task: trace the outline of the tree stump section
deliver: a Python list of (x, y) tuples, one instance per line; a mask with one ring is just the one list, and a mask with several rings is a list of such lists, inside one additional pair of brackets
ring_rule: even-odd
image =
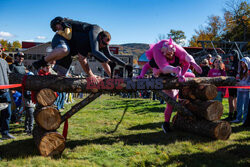
[(213, 100), (217, 95), (217, 87), (215, 85), (207, 84), (202, 84), (198, 86), (187, 86), (180, 89), (180, 93), (179, 94), (181, 99), (197, 100), (195, 99), (197, 99), (205, 101), (206, 100)]
[(221, 117), (223, 113), (223, 107), (222, 103), (218, 101), (212, 100), (207, 101), (195, 100), (196, 101), (192, 101), (186, 104), (185, 107), (195, 115), (199, 117), (201, 117), (207, 120), (211, 121), (215, 120), (219, 120)]
[(42, 89), (37, 93), (36, 98), (36, 99), (39, 105), (40, 104), (42, 106), (48, 106), (53, 105), (55, 101), (57, 98), (54, 91), (50, 89), (44, 88), (46, 89)]
[(52, 156), (61, 155), (65, 148), (65, 140), (63, 136), (57, 132), (55, 131), (46, 131), (43, 129), (37, 126), (36, 126), (33, 131), (33, 137), (36, 145), (39, 151), (42, 156)]
[(59, 128), (61, 123), (61, 115), (59, 111), (53, 107), (49, 106), (45, 107), (43, 107), (39, 109), (37, 109), (34, 113), (35, 120), (38, 125), (46, 130), (55, 130)]
[(197, 119), (196, 117), (192, 116), (183, 116), (179, 114), (178, 114), (174, 116), (173, 121), (173, 126), (177, 129), (194, 133), (204, 136), (206, 136), (210, 137), (214, 139), (227, 140), (230, 136), (232, 130), (230, 124), (226, 121), (220, 121), (222, 120), (214, 121), (210, 121), (203, 119)]

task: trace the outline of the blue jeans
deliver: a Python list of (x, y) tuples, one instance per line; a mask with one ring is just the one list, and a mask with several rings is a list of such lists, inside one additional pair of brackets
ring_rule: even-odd
[(31, 133), (33, 129), (34, 119), (34, 115), (33, 115), (35, 108), (33, 107), (26, 107), (26, 111), (25, 122), (25, 129), (26, 131)]
[(237, 115), (236, 119), (240, 120), (241, 122), (242, 118), (242, 114), (243, 116), (243, 122), (245, 122), (247, 115), (248, 111), (249, 99), (249, 94), (250, 92), (248, 91), (238, 91), (237, 94)]
[(218, 91), (217, 95), (214, 100), (216, 100), (222, 102), (223, 98), (222, 96), (222, 92), (220, 91)]
[(65, 96), (66, 98), (66, 93), (64, 92), (60, 92), (62, 93), (58, 93), (58, 97), (57, 98), (56, 103), (58, 110), (62, 109), (64, 106)]
[(0, 123), (1, 129), (2, 130), (1, 133), (3, 135), (7, 135), (9, 131), (9, 125), (11, 117), (11, 100), (9, 92), (6, 92), (0, 95), (0, 101), (5, 101), (9, 103), (8, 107), (5, 109), (1, 111)]

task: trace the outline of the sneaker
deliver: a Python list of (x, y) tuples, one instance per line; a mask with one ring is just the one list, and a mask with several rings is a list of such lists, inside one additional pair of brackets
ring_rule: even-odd
[(168, 134), (166, 133), (171, 131), (169, 122), (165, 122), (162, 124), (162, 128), (165, 134)]
[(16, 138), (12, 135), (8, 133), (7, 135), (2, 135), (2, 139), (5, 140), (10, 139), (14, 139)]
[(239, 123), (243, 121), (236, 119), (232, 121), (230, 122), (232, 123)]

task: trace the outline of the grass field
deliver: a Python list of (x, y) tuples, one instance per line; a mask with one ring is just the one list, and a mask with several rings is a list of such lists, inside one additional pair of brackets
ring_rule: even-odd
[[(11, 125), (11, 133), (18, 138), (14, 140), (8, 140), (0, 143), (0, 166), (44, 166), (48, 167), (58, 166), (62, 167), (75, 166), (151, 166), (210, 166), (214, 167), (219, 166), (250, 166), (250, 128), (241, 127), (241, 124), (232, 124), (232, 130), (233, 132), (228, 140), (224, 141), (220, 140), (215, 140), (176, 130), (166, 135), (162, 132), (161, 125), (164, 119), (164, 112), (165, 104), (161, 105), (158, 101), (154, 101), (147, 99), (129, 99), (112, 96), (104, 95), (80, 111), (69, 120), (69, 125), (68, 138), (66, 144), (66, 148), (61, 157), (57, 158), (44, 157), (40, 156), (31, 136), (28, 136), (23, 133), (23, 125)], [(227, 98), (223, 100), (224, 109), (223, 119), (227, 116), (228, 110)], [(116, 131), (114, 131), (121, 119), (125, 110), (126, 112)], [(69, 109), (71, 105), (66, 105), (65, 112)], [(58, 130), (61, 134), (63, 126)]]

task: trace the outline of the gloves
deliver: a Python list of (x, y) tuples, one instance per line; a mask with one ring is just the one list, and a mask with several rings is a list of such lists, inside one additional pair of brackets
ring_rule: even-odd
[(153, 68), (153, 74), (155, 77), (159, 77), (159, 76), (161, 72), (161, 70), (159, 69)]

